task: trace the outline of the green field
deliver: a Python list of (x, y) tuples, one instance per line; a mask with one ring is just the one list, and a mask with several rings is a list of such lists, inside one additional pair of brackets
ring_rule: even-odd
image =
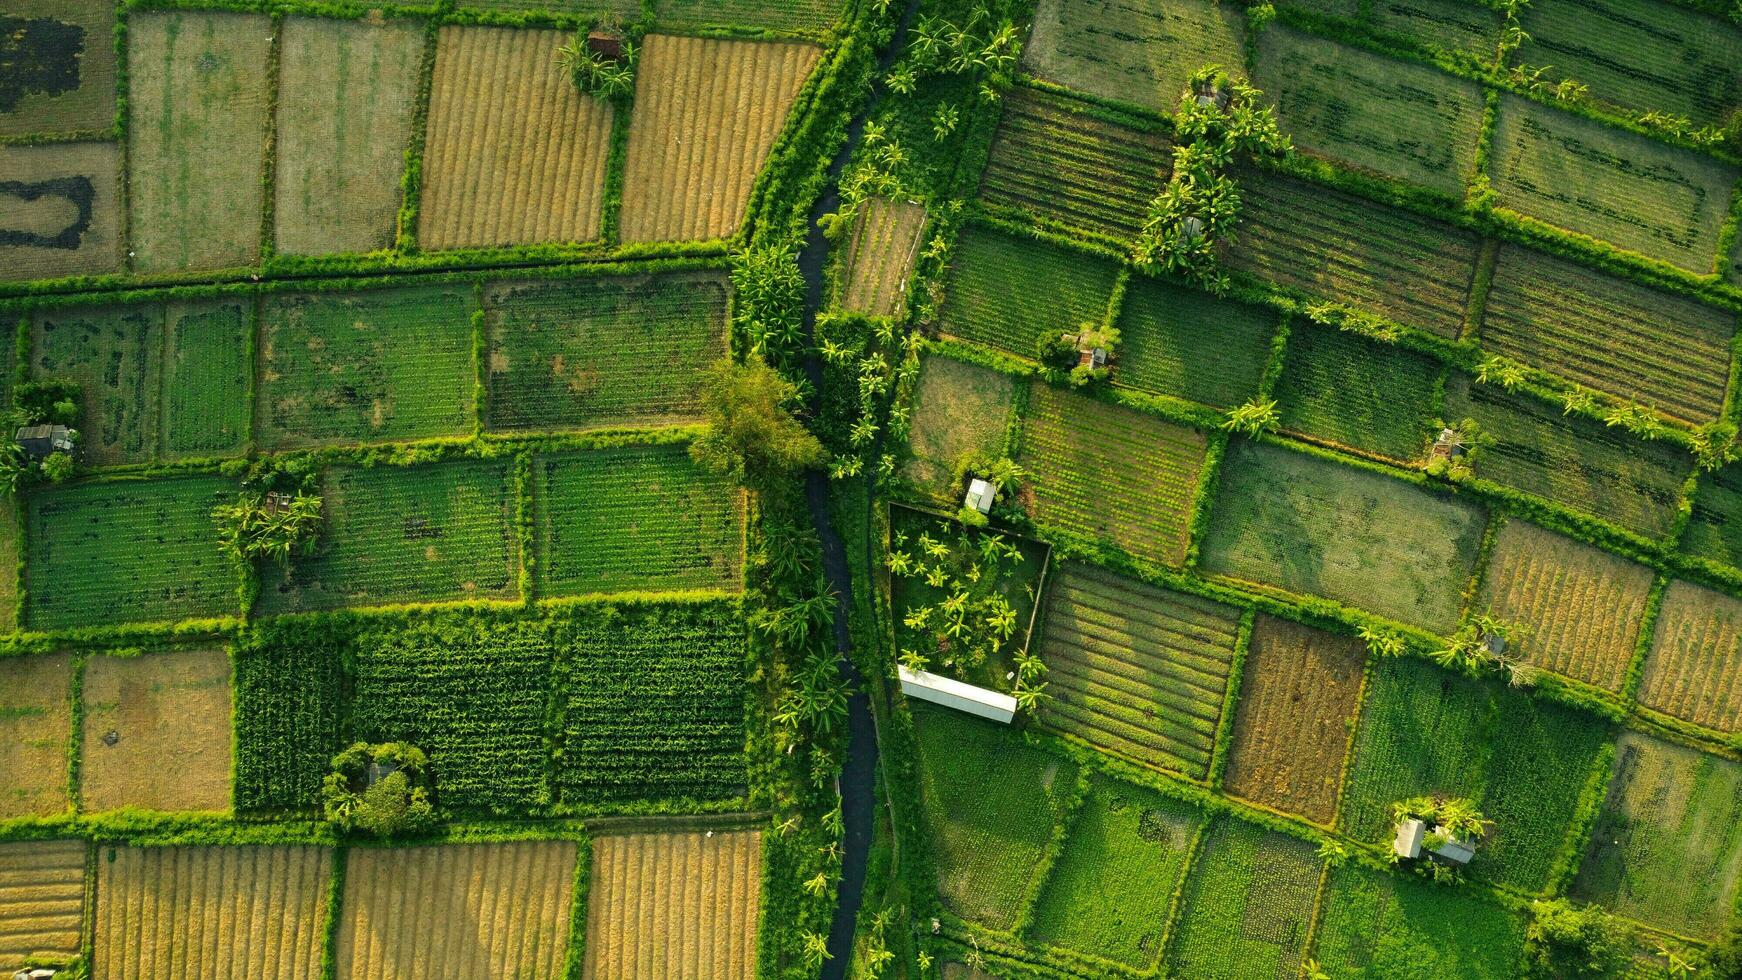
[(1065, 250), (1049, 244), (1015, 238), (999, 232), (968, 227), (958, 241), (947, 284), (947, 299), (940, 316), (940, 327), (946, 334), (1001, 348), (1024, 357), (1035, 357), (1036, 342), (1042, 334), (1076, 334), (1085, 323), (1099, 324), (1106, 315), (1117, 271), (1112, 263)]
[(1232, 266), (1257, 278), (1316, 297), (1337, 302), (1448, 338), (1456, 338), (1463, 328), (1479, 245), (1473, 234), (1407, 212), (1293, 179), (1254, 175), (1241, 182), (1242, 218), (1225, 259)]
[(537, 589), (540, 596), (643, 590), (737, 589), (741, 586), (745, 503), (741, 492), (725, 478), (691, 461), (686, 444), (653, 446), (635, 446), (538, 458), (534, 463), (535, 534)]
[(1143, 970), (1155, 962), (1160, 952), (1171, 893), (1186, 870), (1187, 852), (1205, 817), (1197, 809), (1161, 795), (1101, 778), (1094, 780), (1070, 828), (1065, 845), (1039, 897), (1031, 933), (1036, 940)]
[(1223, 408), (1239, 405), (1257, 392), (1270, 352), (1270, 340), (1277, 328), (1277, 315), (1269, 309), (1225, 300), (1162, 280), (1137, 276), (1129, 281), (1117, 323), (1121, 334), (1113, 380), (1119, 384)]
[(484, 293), (488, 341), (488, 426), (493, 429), (550, 430), (611, 425), (639, 425), (693, 420), (699, 413), (696, 391), (703, 367), (725, 354), (726, 285), (716, 273), (682, 273), (659, 276), (493, 284)]
[(1397, 346), (1385, 345), (1327, 327), (1305, 322), (1294, 325), (1289, 337), (1285, 365), (1275, 398), (1283, 429), (1342, 446), (1411, 463), (1422, 458), (1430, 440), (1433, 396), (1443, 383), (1445, 369), (1437, 361)]
[(164, 325), (160, 451), (164, 458), (227, 455), (239, 453), (249, 442), (252, 408), (247, 397), (250, 391), (253, 314), (243, 301), (173, 302), (165, 308)]
[(1382, 660), (1371, 680), (1341, 814), (1344, 831), (1375, 844), (1390, 840), (1395, 832), (1390, 806), (1398, 800), (1427, 795), (1471, 798), (1494, 827), (1479, 843), (1470, 873), (1529, 891), (1543, 888), (1551, 865), (1567, 840), (1574, 809), (1600, 747), (1608, 738), (1608, 726), (1593, 715), (1493, 682), (1475, 682), (1418, 659)]
[(1373, 30), (1406, 37), (1413, 43), (1430, 48), (1436, 48), (1478, 58), (1485, 62), (1493, 61), (1503, 19), (1495, 8), (1469, 0), (1371, 0), (1368, 21)]
[(1742, 465), (1730, 464), (1718, 470), (1700, 476), (1693, 500), (1691, 517), (1680, 539), (1680, 549), (1688, 554), (1742, 568)]
[(914, 394), (908, 443), (912, 456), (902, 474), (920, 490), (936, 498), (952, 501), (958, 488), (953, 477), (958, 462), (975, 455), (996, 459), (1003, 454), (1009, 417), (1014, 399), (1016, 382), (1010, 376), (966, 362), (936, 356), (923, 358)]
[(517, 504), (507, 462), (465, 460), (405, 467), (335, 468), (327, 472), (323, 492), (325, 519), (314, 557), (294, 559), (289, 569), (270, 564), (262, 572), (260, 611), (270, 613), (402, 603), (517, 598), (518, 543), (512, 525)]
[(1074, 392), (1058, 389), (1037, 380), (1031, 388), (1019, 461), (1030, 477), (1023, 493), (1035, 520), (1078, 534), (1110, 542), (1139, 556), (1176, 565), (1184, 558), (1188, 520), (1205, 454), (1205, 438), (1201, 433), (1128, 408), (1114, 406)]
[(1733, 188), (1741, 171), (1734, 165), (1511, 95), (1503, 95), (1494, 137), (1491, 175), (1500, 206), (1557, 227), (1603, 241), (1700, 275), (1714, 273), (1719, 231), (1730, 208)]
[(279, 809), (305, 809), (318, 804), (321, 783), (340, 744), (341, 718), (344, 710), (347, 657), (353, 656), (350, 632), (329, 625), (315, 628), (294, 620), (281, 620), (254, 626), (234, 648), (235, 804), (239, 812)]
[(269, 296), (263, 304), (259, 433), (263, 443), (275, 449), (341, 442), (376, 442), (470, 433), (476, 413), (470, 315), (475, 303), (470, 285), (453, 285), (383, 289), (345, 294), (290, 294)]
[(1210, 572), (1282, 587), (1293, 592), (1321, 596), (1434, 631), (1448, 631), (1459, 617), (1461, 592), (1472, 573), (1486, 514), (1476, 505), (1424, 491), (1405, 482), (1292, 451), (1240, 440), (1230, 443), (1209, 531), (1203, 545), (1203, 566)]
[(222, 550), (209, 512), (232, 493), (236, 484), (217, 477), (197, 476), (149, 480), (86, 483), (34, 492), (27, 499), (25, 525), (29, 559), (25, 566), (26, 624), (33, 629), (55, 629), (144, 621), (163, 621), (237, 614), (238, 570)]
[(1334, 978), (1355, 977), (1391, 980), (1413, 980), (1424, 977), (1457, 977), (1466, 980), (1510, 980), (1520, 975), (1524, 925), (1521, 917), (1470, 889), (1448, 888), (1405, 875), (1385, 874), (1351, 863), (1332, 870), (1321, 903), (1323, 912), (1313, 952), (1321, 968)]
[(1485, 99), (1479, 85), (1423, 65), (1387, 57), (1281, 27), (1273, 27), (1259, 35), (1253, 81), (1275, 102), (1278, 122), (1299, 149), (1406, 182), (1422, 185), (1459, 200), (1474, 170)]
[(1183, 914), (1169, 947), (1168, 964), (1172, 975), (1210, 980), (1293, 980), (1298, 976), (1322, 870), (1311, 844), (1226, 816), (1210, 827), (1182, 897)]
[(1042, 79), (1102, 98), (1120, 100), (1158, 111), (1172, 112), (1192, 73), (1210, 63), (1235, 68), (1243, 65), (1244, 22), (1239, 10), (1204, 0), (1168, 0), (1158, 3), (1089, 4), (1071, 0), (1040, 0), (1034, 15), (1034, 27), (1024, 51), (1023, 68)]
[[(655, 0), (654, 7), (657, 22), (662, 29), (690, 29), (715, 26), (734, 26), (778, 30), (820, 32), (828, 30), (842, 14), (843, 0), (705, 0)], [(624, 4), (632, 15), (635, 11), (634, 4)]]

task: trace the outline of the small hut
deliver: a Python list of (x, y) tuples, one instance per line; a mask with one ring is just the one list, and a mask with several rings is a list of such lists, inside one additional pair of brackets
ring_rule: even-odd
[[(1398, 823), (1392, 849), (1402, 859), (1413, 859), (1421, 856), (1429, 831), (1424, 821), (1417, 818), (1407, 818)], [(1475, 852), (1472, 842), (1451, 836), (1441, 825), (1431, 829), (1434, 835), (1444, 838), (1444, 842), (1435, 847), (1426, 849), (1431, 856), (1458, 865), (1467, 864), (1473, 857)]]
[(263, 502), (264, 508), (269, 515), (276, 516), (286, 514), (292, 509), (293, 499), (291, 495), (280, 491), (271, 491), (265, 494)]
[(618, 64), (624, 62), (624, 37), (617, 32), (606, 30), (593, 30), (588, 35), (586, 41), (587, 49), (601, 59)]
[(1430, 460), (1442, 460), (1450, 461), (1466, 455), (1466, 449), (1460, 435), (1453, 428), (1443, 428), (1438, 435), (1430, 452)]
[(964, 502), (963, 506), (976, 511), (981, 514), (989, 514), (997, 493), (992, 485), (985, 479), (977, 477), (971, 480)]
[(70, 429), (64, 425), (43, 424), (21, 427), (15, 432), (15, 441), (32, 459), (41, 460), (56, 452), (72, 452), (74, 448)]

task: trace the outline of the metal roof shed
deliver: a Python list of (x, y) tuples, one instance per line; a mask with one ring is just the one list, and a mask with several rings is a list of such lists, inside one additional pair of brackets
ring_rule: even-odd
[(901, 665), (898, 670), (903, 693), (907, 696), (953, 708), (976, 716), (1008, 724), (1014, 720), (1017, 704), (1014, 697), (928, 672), (914, 671)]

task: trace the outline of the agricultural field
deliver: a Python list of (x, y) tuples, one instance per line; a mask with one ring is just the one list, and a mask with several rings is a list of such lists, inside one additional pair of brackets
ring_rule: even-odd
[(1424, 185), (1453, 199), (1461, 199), (1475, 166), (1484, 106), (1483, 90), (1475, 83), (1420, 64), (1398, 60), (1275, 25), (1259, 34), (1253, 81), (1275, 102), (1277, 121), (1300, 150), (1327, 157), (1394, 179)]
[(427, 249), (503, 246), (543, 242), (580, 242), (598, 239), (602, 228), (606, 170), (614, 111), (609, 104), (579, 91), (555, 66), (557, 51), (570, 35), (557, 30), (530, 30), (449, 24), (440, 29), (428, 114), (418, 232), (419, 245)]
[[(731, 26), (793, 32), (821, 33), (830, 29), (842, 14), (843, 0), (655, 0), (653, 7), (658, 22), (662, 28), (689, 30), (712, 27)], [(630, 15), (635, 12), (634, 4), (628, 4)]]
[(914, 394), (908, 443), (912, 456), (901, 473), (918, 489), (936, 498), (953, 498), (958, 488), (953, 477), (957, 462), (974, 455), (996, 458), (1002, 455), (1006, 439), (1005, 429), (1014, 403), (1016, 381), (1009, 376), (984, 367), (946, 357), (932, 356), (923, 358)]
[(907, 289), (927, 225), (925, 207), (915, 202), (876, 197), (865, 202), (854, 228), (843, 266), (843, 283), (838, 302), (842, 309), (868, 316), (899, 317), (905, 313)]
[(1478, 338), (1487, 352), (1503, 355), (1617, 397), (1643, 403), (1693, 425), (1713, 420), (1723, 406), (1730, 369), (1730, 342), (1738, 327), (1738, 314), (1652, 289), (1541, 253), (1505, 245), (1499, 256)]
[(1713, 472), (1701, 474), (1693, 497), (1691, 517), (1679, 540), (1679, 547), (1684, 553), (1735, 567), (1742, 567), (1742, 465), (1730, 464)]
[(400, 199), (400, 173), (413, 122), (424, 44), (422, 25), (407, 21), (383, 23), (293, 17), (285, 19), (280, 40), (274, 187), (274, 245), (279, 254), (301, 255), (331, 252), (367, 252), (393, 245)]
[(1330, 976), (1395, 977), (1455, 976), (1469, 980), (1510, 980), (1520, 975), (1524, 925), (1519, 915), (1469, 889), (1448, 889), (1410, 875), (1381, 873), (1351, 862), (1331, 870), (1321, 901), (1323, 912), (1313, 951), (1315, 960)]
[(1499, 206), (1559, 228), (1600, 240), (1703, 276), (1714, 272), (1719, 232), (1731, 205), (1733, 188), (1741, 171), (1734, 165), (1512, 95), (1502, 95), (1494, 136), (1491, 175)]
[(958, 238), (947, 284), (947, 299), (939, 317), (942, 332), (973, 342), (993, 346), (1024, 357), (1035, 357), (1037, 339), (1044, 333), (1075, 334), (1086, 324), (1100, 324), (1106, 316), (1118, 269), (1111, 262), (1071, 252), (1050, 244), (1013, 238), (1000, 232), (970, 227)]
[(1728, 733), (1742, 730), (1742, 667), (1736, 660), (1742, 649), (1742, 600), (1682, 581), (1674, 581), (1666, 589), (1657, 620), (1653, 642), (1645, 660), (1638, 697), (1642, 705), (1691, 722)]
[(799, 92), (819, 58), (820, 50), (811, 44), (683, 37), (654, 34), (645, 38), (637, 68), (635, 109), (631, 116), (623, 177), (621, 235), (625, 242), (714, 239), (732, 236), (743, 223), (755, 179), (772, 149)]
[(1084, 3), (1071, 0), (1039, 0), (1032, 33), (1024, 50), (1023, 68), (1042, 79), (1101, 98), (1127, 101), (1153, 111), (1172, 112), (1192, 73), (1206, 65), (1243, 66), (1244, 19), (1239, 10), (1204, 0), (1172, 0), (1164, 4), (1117, 0), (1101, 3)]
[(65, 963), (80, 955), (86, 896), (86, 869), (87, 843), (81, 839), (0, 843), (0, 963), (17, 963), (33, 957), (50, 962)]
[(116, 980), (187, 980), (215, 976), (268, 976), (290, 980), (319, 979), (332, 854), (327, 848), (303, 846), (137, 847), (99, 844), (93, 966), (97, 975)]
[(569, 942), (577, 844), (566, 841), (529, 841), (402, 848), (358, 848), (348, 854), (336, 944), (337, 975), (355, 980), (434, 980), (445, 977), (502, 975), (531, 980), (555, 980), (561, 976)]
[(1333, 819), (1353, 722), (1361, 697), (1366, 649), (1357, 638), (1330, 633), (1261, 614), (1254, 625), (1232, 732), (1233, 739), (1223, 784), (1228, 793), (1329, 826)]
[(115, 144), (95, 142), (35, 145), (0, 145), (0, 281), (118, 272), (122, 259), (119, 149)]
[(1449, 632), (1459, 616), (1461, 593), (1473, 569), (1487, 515), (1478, 505), (1430, 492), (1397, 479), (1274, 446), (1237, 441), (1229, 445), (1210, 527), (1202, 546), (1203, 566), (1209, 572), (1276, 586), (1295, 593), (1320, 596), (1427, 629)]
[(1633, 919), (1686, 935), (1712, 936), (1731, 918), (1742, 878), (1742, 765), (1691, 749), (1627, 731), (1617, 742), (1615, 767), (1604, 803), (1570, 894), (1579, 900), (1597, 902)]
[(0, 137), (109, 131), (115, 124), (117, 62), (113, 42), (117, 6), (106, 0), (8, 0), (3, 29), (16, 38), (6, 84), (0, 91)]
[(1511, 651), (1533, 666), (1619, 694), (1636, 648), (1653, 579), (1652, 570), (1518, 519), (1509, 519), (1497, 534), (1483, 586), (1480, 604), (1493, 618), (1522, 627)]
[[(78, 779), (81, 810), (89, 813), (125, 807), (162, 811), (225, 811), (230, 808), (232, 759), (230, 662), (222, 649), (151, 653), (135, 656), (92, 655), (84, 664), (81, 690), (82, 730)], [(174, 759), (174, 767), (163, 766), (165, 759)]]
[(675, 273), (667, 275), (492, 283), (483, 292), (488, 350), (486, 425), (493, 430), (551, 430), (693, 421), (700, 413), (695, 394), (704, 368), (724, 354), (728, 286), (717, 273)]
[(1313, 439), (1409, 463), (1422, 459), (1430, 441), (1433, 396), (1443, 385), (1445, 370), (1436, 360), (1397, 346), (1380, 344), (1352, 334), (1304, 321), (1292, 325), (1276, 400), (1282, 429)]
[(1050, 695), (1045, 723), (1099, 747), (1148, 764), (1199, 778), (1206, 776), (1224, 701), (1240, 618), (1238, 610), (1206, 600), (1150, 586), (1084, 564), (1062, 563), (1056, 566), (1046, 589), (1046, 606), (1038, 653), (1047, 665)]
[(258, 433), (266, 448), (280, 449), (332, 443), (389, 441), (471, 433), (476, 415), (470, 317), (477, 304), (470, 285), (452, 284), (370, 290), (351, 293), (283, 294), (266, 297), (262, 307)]
[(641, 590), (719, 589), (734, 591), (741, 587), (745, 508), (742, 492), (729, 480), (692, 462), (685, 444), (626, 447), (538, 458), (533, 465), (537, 591), (541, 597)]
[(1184, 559), (1189, 517), (1205, 455), (1204, 434), (1128, 408), (1112, 405), (1038, 381), (1032, 382), (1019, 462), (1028, 471), (1029, 483), (1022, 490), (1023, 502), (1035, 520), (1083, 536), (1109, 542), (1146, 559), (1177, 566)]
[(580, 976), (602, 980), (653, 980), (664, 977), (706, 977), (721, 980), (749, 980), (755, 973), (763, 843), (759, 831), (608, 835), (594, 840), (587, 907), (585, 957)]
[(1170, 171), (1171, 145), (1157, 132), (1122, 125), (1088, 114), (1087, 107), (1060, 96), (1018, 87), (1004, 99), (1004, 109), (980, 188), (980, 199), (994, 205), (1012, 208), (1073, 228), (1129, 240), (1141, 230), (1151, 200), (1159, 193)]
[(222, 12), (169, 11), (143, 12), (128, 18), (129, 168), (131, 269), (140, 274), (254, 265), (259, 258), (264, 194), (262, 176), (268, 121), (268, 55), (272, 26), (265, 16)]
[(1485, 5), (1464, 0), (1371, 0), (1367, 20), (1370, 27), (1376, 31), (1405, 37), (1415, 44), (1476, 58), (1485, 63), (1493, 61), (1503, 19), (1498, 11)]
[(1128, 284), (1116, 325), (1121, 333), (1114, 374), (1115, 383), (1158, 394), (1169, 395), (1219, 408), (1232, 408), (1257, 393), (1270, 353), (1270, 342), (1277, 329), (1277, 315), (1271, 310), (1218, 298), (1159, 279), (1133, 277)]
[(321, 783), (340, 744), (340, 722), (348, 673), (344, 661), (355, 649), (350, 631), (332, 627), (315, 631), (292, 619), (264, 622), (234, 647), (235, 808), (239, 812), (311, 808), (318, 800)]
[(1464, 327), (1479, 245), (1473, 234), (1433, 220), (1293, 179), (1253, 174), (1241, 182), (1242, 218), (1224, 259), (1231, 266), (1254, 277), (1447, 338), (1457, 338)]
[(1209, 980), (1246, 980), (1253, 977), (1281, 980), (1298, 976), (1322, 870), (1311, 844), (1226, 816), (1209, 828), (1182, 896), (1182, 917), (1169, 945), (1168, 965), (1171, 975)]
[[(54, 816), (68, 810), (68, 750), (71, 734), (73, 660), (69, 654), (20, 654), (0, 659), (0, 690), (7, 692), (0, 701), (0, 820), (26, 816)], [(4, 940), (0, 940), (0, 962), (4, 962)], [(0, 937), (10, 932), (0, 921)], [(5, 868), (4, 858), (0, 856), (0, 872)]]

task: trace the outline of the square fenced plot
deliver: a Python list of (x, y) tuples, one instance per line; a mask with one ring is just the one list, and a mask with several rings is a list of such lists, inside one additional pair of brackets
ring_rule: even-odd
[(0, 281), (118, 272), (122, 264), (120, 181), (120, 151), (115, 143), (84, 143), (0, 146)]
[(1447, 888), (1411, 875), (1377, 871), (1352, 861), (1331, 870), (1320, 905), (1323, 910), (1313, 950), (1321, 967), (1334, 976), (1408, 977), (1454, 976), (1471, 980), (1508, 980), (1520, 976), (1525, 927), (1523, 916), (1470, 888)]
[(1099, 324), (1106, 315), (1117, 275), (1117, 266), (1105, 260), (1072, 252), (1048, 243), (1015, 238), (1000, 232), (971, 227), (964, 230), (955, 247), (939, 321), (942, 332), (967, 340), (999, 348), (1022, 357), (1035, 357), (1037, 340), (1043, 335), (1079, 333), (1085, 323)]
[(94, 655), (85, 663), (81, 689), (83, 720), (79, 775), (80, 806), (88, 813), (127, 807), (161, 811), (225, 811), (230, 808), (232, 759), (230, 661), (222, 650), (195, 650), (128, 656)]
[[(0, 658), (0, 691), (7, 692), (0, 700), (0, 820), (26, 816), (55, 816), (68, 811), (68, 754), (72, 730), (72, 658), (64, 654), (25, 654)], [(9, 931), (0, 923), (0, 936)], [(5, 866), (0, 858), (0, 874)]]
[(1321, 865), (1310, 843), (1225, 816), (1208, 829), (1181, 898), (1181, 918), (1169, 945), (1168, 964), (1173, 976), (1242, 980), (1248, 977), (1294, 977), (1303, 959), (1321, 874)]
[(958, 488), (953, 477), (960, 461), (980, 455), (992, 460), (1003, 454), (1017, 381), (1010, 376), (991, 369), (946, 357), (930, 356), (923, 359), (914, 392), (908, 443), (912, 455), (902, 472), (918, 489), (939, 500), (953, 501)]
[(1121, 336), (1113, 379), (1116, 384), (1222, 408), (1240, 405), (1258, 392), (1279, 320), (1273, 310), (1236, 302), (1157, 279), (1134, 275), (1128, 283), (1117, 323)]
[(602, 980), (657, 980), (668, 977), (706, 977), (721, 980), (748, 980), (755, 975), (762, 866), (762, 839), (759, 831), (658, 833), (601, 836), (594, 841), (588, 898), (586, 951), (581, 977)]
[(50, 962), (69, 962), (80, 955), (86, 904), (86, 868), (88, 843), (83, 840), (34, 840), (0, 844), (0, 962), (21, 963), (33, 959)]
[(1728, 734), (1742, 729), (1742, 600), (1684, 581), (1674, 581), (1667, 587), (1657, 619), (1653, 641), (1645, 661), (1638, 697), (1642, 705)]
[(106, 0), (9, 0), (0, 19), (0, 34), (9, 37), (10, 54), (6, 84), (0, 88), (0, 137), (107, 131), (115, 126), (117, 60), (114, 41), (117, 7)]
[(1165, 0), (1156, 3), (1139, 0), (1041, 0), (1035, 13), (1033, 32), (1024, 48), (1023, 68), (1048, 81), (1102, 98), (1127, 101), (1158, 112), (1172, 112), (1192, 73), (1208, 64), (1243, 66), (1244, 20), (1236, 10), (1204, 0)]

